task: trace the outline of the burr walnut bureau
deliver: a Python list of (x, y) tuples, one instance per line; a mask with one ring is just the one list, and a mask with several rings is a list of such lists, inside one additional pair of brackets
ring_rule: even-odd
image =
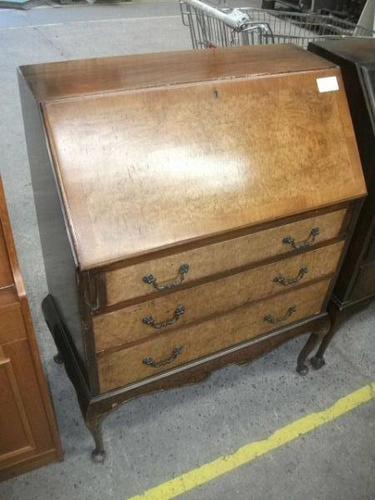
[(19, 267), (1, 179), (0, 177), (0, 481), (62, 459), (62, 451), (54, 412), (40, 358), (27, 299)]
[(101, 424), (104, 416), (126, 401), (144, 393), (201, 380), (213, 370), (226, 364), (246, 362), (305, 332), (311, 334), (297, 361), (297, 372), (307, 373), (306, 358), (329, 328), (327, 304), (366, 190), (340, 71), (335, 65), (293, 46), (275, 46), (167, 53), (65, 62), (22, 67), (19, 76), (32, 179), (50, 295), (43, 302), (44, 314), (67, 372), (76, 389), (82, 413), (97, 445), (92, 455), (99, 461), (104, 457)]
[(375, 296), (375, 39), (360, 39), (352, 38), (340, 40), (310, 44), (309, 49), (340, 66), (347, 96), (368, 191), (368, 196), (361, 209), (356, 228), (333, 293), (329, 308), (331, 318), (333, 325), (330, 334), (326, 336), (313, 361), (317, 368), (324, 364), (324, 351), (341, 321), (350, 314), (367, 305)]

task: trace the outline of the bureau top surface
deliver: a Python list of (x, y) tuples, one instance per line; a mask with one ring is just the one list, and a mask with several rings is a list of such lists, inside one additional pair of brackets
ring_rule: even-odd
[(292, 45), (270, 45), (266, 46), (240, 47), (228, 49), (211, 49), (207, 50), (170, 52), (78, 60), (23, 66), (19, 70), (28, 83), (33, 93), (39, 101), (116, 90), (126, 90), (150, 86), (218, 79), (311, 70), (333, 67), (332, 63)]
[[(344, 91), (338, 69), (317, 58), (313, 60), (293, 47), (280, 49), (275, 47), (279, 60), (275, 74), (260, 72), (239, 75), (229, 54), (249, 54), (249, 58), (274, 59), (274, 51), (257, 49), (219, 51), (225, 61), (219, 74), (206, 68), (205, 78), (176, 84), (177, 73), (174, 69), (168, 86), (168, 75), (163, 75), (163, 84), (120, 90), (48, 100), (43, 105), (46, 127), (71, 235), (78, 262), (82, 269), (89, 269), (236, 229), (255, 225), (359, 197), (365, 194), (365, 187)], [(174, 61), (177, 56), (184, 75), (196, 57), (202, 61), (201, 51), (169, 55)], [(317, 78), (336, 77), (339, 90), (319, 92)], [(206, 51), (203, 56), (211, 63), (219, 57), (217, 51)], [(138, 71), (142, 70), (141, 57), (136, 57)], [(292, 62), (294, 53), (300, 63)]]

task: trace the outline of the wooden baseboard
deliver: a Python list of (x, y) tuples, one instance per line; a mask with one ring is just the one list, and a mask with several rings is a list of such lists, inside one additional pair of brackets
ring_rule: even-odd
[(0, 481), (4, 481), (6, 480), (41, 467), (48, 464), (53, 463), (59, 462), (63, 461), (63, 453), (56, 449), (52, 449), (45, 452), (36, 456), (31, 457), (15, 463), (0, 470)]

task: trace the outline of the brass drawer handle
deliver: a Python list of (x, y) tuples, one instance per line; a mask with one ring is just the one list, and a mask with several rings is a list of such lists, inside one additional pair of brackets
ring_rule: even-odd
[(151, 367), (156, 368), (162, 367), (169, 364), (175, 360), (178, 356), (182, 354), (183, 350), (183, 346), (178, 346), (180, 347), (177, 347), (173, 350), (171, 355), (166, 359), (159, 361), (155, 361), (153, 358), (149, 357), (143, 359), (143, 364), (144, 364)]
[(291, 246), (296, 250), (300, 250), (299, 251), (307, 249), (311, 247), (314, 243), (316, 238), (320, 233), (320, 228), (316, 227), (311, 230), (311, 231), (307, 239), (300, 242), (295, 242), (295, 239), (290, 236), (283, 238), (282, 242)]
[(170, 283), (164, 284), (159, 284), (156, 278), (151, 274), (147, 275), (143, 277), (143, 282), (151, 285), (156, 289), (160, 291), (176, 288), (178, 286), (184, 281), (185, 274), (187, 274), (189, 270), (189, 264), (182, 264), (179, 269), (178, 275), (174, 281)]
[(290, 306), (284, 316), (277, 318), (271, 315), (268, 315), (264, 317), (264, 321), (272, 324), (276, 324), (284, 321), (290, 317), (295, 311), (296, 313), (296, 306)]
[(179, 305), (176, 309), (172, 318), (163, 321), (157, 322), (151, 315), (143, 318), (143, 323), (155, 329), (162, 329), (174, 324), (178, 321), (180, 317), (184, 315), (185, 311), (185, 309), (184, 305)]
[(296, 283), (300, 281), (308, 272), (308, 267), (304, 267), (299, 270), (299, 271), (296, 277), (294, 278), (288, 278), (281, 275), (277, 276), (273, 279), (273, 282), (278, 283), (283, 286), (288, 286)]

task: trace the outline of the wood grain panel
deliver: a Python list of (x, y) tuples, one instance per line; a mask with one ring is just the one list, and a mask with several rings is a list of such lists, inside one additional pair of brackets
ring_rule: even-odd
[[(49, 423), (43, 403), (41, 392), (35, 372), (30, 348), (26, 339), (2, 345), (3, 357), (11, 360), (12, 370), (17, 383), (20, 397), (22, 400), (23, 407), (28, 420), (35, 445), (35, 449), (29, 451), (25, 457), (31, 460), (38, 455), (54, 448), (51, 434), (49, 428)], [(17, 454), (13, 456), (8, 456), (6, 461), (0, 466), (0, 480), (4, 473), (7, 478), (7, 470), (12, 464), (15, 465), (21, 460)]]
[(4, 290), (0, 290), (0, 345), (17, 340), (23, 339), (27, 336), (20, 304), (16, 299), (16, 295), (8, 289)]
[(184, 279), (184, 284), (195, 280), (246, 265), (252, 264), (262, 260), (294, 251), (290, 245), (283, 243), (283, 239), (287, 236), (291, 236), (298, 242), (302, 241), (307, 239), (313, 228), (319, 228), (320, 233), (316, 238), (315, 245), (339, 236), (342, 229), (346, 213), (346, 208), (329, 213), (316, 215), (315, 217), (301, 220), (237, 238), (179, 253), (111, 271), (106, 273), (106, 286), (107, 304), (110, 305), (136, 297), (158, 292), (157, 290), (143, 281), (143, 277), (151, 273), (161, 283), (173, 281), (178, 273), (180, 266), (186, 262), (189, 266), (189, 270)]
[[(326, 280), (302, 289), (292, 291), (250, 306), (245, 306), (211, 320), (193, 326), (180, 329), (163, 335), (130, 348), (98, 357), (99, 376), (101, 392), (107, 391), (156, 374), (163, 371), (220, 350), (302, 319), (320, 313), (330, 282)], [(156, 367), (148, 366), (142, 361), (146, 358), (151, 358), (159, 363), (165, 362), (164, 366)], [(275, 325), (264, 320), (267, 315), (271, 315), (277, 319), (285, 317), (284, 321), (280, 320)], [(166, 362), (178, 348), (182, 348), (182, 353), (168, 363)], [(287, 311), (294, 306), (296, 311), (288, 316)]]
[[(339, 69), (317, 71), (237, 79), (153, 88), (58, 100), (45, 104), (45, 117), (72, 238), (80, 267), (85, 270), (146, 254), (154, 251), (309, 211), (364, 196), (366, 192), (363, 176)], [(316, 78), (337, 77), (339, 91), (318, 93)]]
[[(156, 336), (164, 332), (215, 314), (221, 313), (242, 305), (280, 292), (289, 290), (297, 285), (321, 278), (335, 272), (345, 242), (341, 241), (336, 244), (321, 248), (264, 266), (243, 272), (199, 286), (181, 291), (159, 298), (106, 314), (96, 316), (93, 320), (96, 348), (98, 352), (150, 336)], [(173, 318), (178, 318), (175, 323), (165, 328), (157, 329), (144, 323), (143, 319), (151, 316), (158, 322)], [(299, 279), (295, 283), (283, 284), (274, 280), (281, 277), (288, 279)], [(184, 305), (184, 314), (176, 317), (176, 310), (180, 305)]]
[(5, 242), (3, 230), (0, 223), (0, 289), (8, 286), (13, 284), (13, 279), (9, 259), (7, 250)]
[(5, 357), (0, 346), (0, 463), (15, 457), (19, 459), (21, 455), (31, 451), (36, 447), (32, 436), (29, 419), (26, 413), (10, 359)]

